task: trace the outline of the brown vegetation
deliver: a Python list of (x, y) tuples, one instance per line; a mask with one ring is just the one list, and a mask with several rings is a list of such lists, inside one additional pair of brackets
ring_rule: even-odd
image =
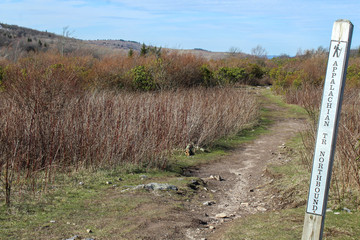
[[(358, 106), (360, 102), (359, 91), (360, 82), (359, 57), (350, 57), (347, 75), (347, 85), (345, 91), (340, 123), (333, 172), (332, 185), (332, 189), (333, 198), (339, 202), (351, 200), (355, 203), (359, 203), (360, 181), (360, 150), (359, 146), (360, 136), (360, 127), (359, 123), (360, 117), (360, 112)], [(325, 76), (327, 55), (325, 54), (313, 54), (313, 55), (297, 57), (293, 59), (283, 62), (270, 71), (270, 75), (274, 83), (274, 89), (278, 92), (284, 94), (285, 99), (290, 103), (298, 104), (304, 107), (308, 113), (310, 118), (310, 131), (304, 134), (303, 138), (306, 149), (304, 153), (304, 162), (311, 171), (312, 163), (312, 155), (315, 144), (318, 117), (322, 93), (322, 89)]]
[[(223, 136), (237, 132), (256, 118), (258, 111), (255, 98), (243, 89), (227, 88), (188, 88), (192, 86), (201, 86), (201, 61), (190, 55), (181, 55), (169, 54), (160, 59), (153, 56), (132, 58), (119, 56), (106, 58), (99, 60), (89, 56), (64, 56), (48, 53), (42, 53), (28, 56), (14, 63), (4, 61), (0, 63), (1, 88), (0, 97), (0, 174), (7, 204), (9, 204), (11, 191), (23, 188), (37, 189), (46, 187), (47, 182), (53, 180), (56, 173), (82, 168), (114, 167), (126, 163), (135, 164), (144, 167), (155, 167), (166, 168), (168, 158), (175, 149), (184, 149), (188, 143), (204, 146)], [(154, 81), (154, 89), (144, 88)], [(146, 82), (137, 86), (137, 80)], [(124, 91), (124, 89), (131, 90), (138, 89), (142, 91)], [(166, 89), (166, 91), (144, 91)], [(144, 72), (151, 77), (143, 77)], [(139, 65), (145, 67), (138, 70)], [(161, 73), (165, 76), (155, 75)]]

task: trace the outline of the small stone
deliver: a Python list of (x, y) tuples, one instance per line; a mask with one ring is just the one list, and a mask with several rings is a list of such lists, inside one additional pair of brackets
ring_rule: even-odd
[(69, 225), (72, 223), (68, 222), (65, 224)]
[(215, 179), (218, 181), (224, 181), (224, 180), (220, 175), (216, 175), (218, 176), (215, 176)]
[(83, 182), (79, 182), (79, 185), (84, 185), (84, 183)]
[(85, 230), (88, 232), (86, 233), (92, 233), (94, 232), (90, 229)]
[(210, 206), (216, 204), (216, 202), (214, 201), (207, 201), (202, 204), (205, 206)]
[(344, 206), (343, 210), (349, 213), (351, 213), (351, 210), (345, 207)]
[(340, 212), (334, 212), (335, 215), (340, 215)]
[(187, 156), (191, 156), (195, 155), (194, 151), (194, 147), (193, 144), (188, 144), (186, 147), (185, 151), (185, 155)]
[(224, 181), (224, 179), (219, 175), (210, 175), (209, 179), (210, 177), (210, 179), (214, 179), (218, 181)]
[(247, 207), (249, 206), (249, 203), (245, 202), (240, 204), (242, 205), (240, 206)]
[(138, 185), (134, 187), (130, 187), (130, 190), (132, 188), (136, 190), (138, 189), (142, 189), (146, 187), (145, 186), (144, 184), (139, 184), (141, 185)]
[(150, 190), (172, 190), (176, 191), (179, 189), (176, 186), (165, 183), (166, 184), (158, 183), (148, 183), (150, 184), (143, 185), (143, 188)]
[(208, 190), (205, 186), (204, 189), (205, 191), (209, 191)]
[(333, 210), (329, 208), (325, 210), (327, 211), (325, 212), (333, 212)]
[(209, 227), (210, 231), (211, 230), (215, 229), (215, 227), (211, 225)]
[(50, 223), (56, 223), (56, 221), (54, 220), (50, 220)]
[(207, 225), (207, 222), (200, 219), (198, 220), (199, 224), (203, 225)]
[(218, 213), (220, 214), (216, 214), (215, 217), (218, 218), (227, 218), (228, 217), (226, 213)]
[(143, 180), (148, 178), (148, 176), (144, 175), (140, 175), (140, 179)]
[(267, 211), (267, 209), (263, 207), (259, 207), (261, 206), (257, 207), (257, 211), (258, 210), (262, 212), (263, 212)]
[(74, 235), (74, 236), (68, 239), (64, 239), (67, 240), (76, 240), (81, 238), (77, 235)]
[(198, 187), (196, 186), (200, 185), (200, 182), (197, 180), (191, 180), (190, 183), (187, 184), (187, 186), (194, 190), (197, 190)]

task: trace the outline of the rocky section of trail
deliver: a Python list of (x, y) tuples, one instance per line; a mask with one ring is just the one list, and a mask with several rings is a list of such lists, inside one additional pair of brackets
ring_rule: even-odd
[(305, 119), (293, 118), (288, 116), (285, 108), (265, 101), (264, 107), (272, 113), (270, 118), (272, 122), (268, 127), (269, 132), (259, 136), (256, 140), (242, 145), (227, 155), (221, 157), (216, 161), (186, 170), (186, 175), (198, 178), (188, 185), (195, 190), (195, 195), (182, 204), (183, 208), (169, 211), (166, 217), (154, 221), (143, 223), (142, 239), (179, 239), (202, 240), (220, 239), (226, 229), (227, 225), (237, 218), (242, 218), (249, 215), (284, 208), (284, 203), (275, 191), (269, 191), (269, 186), (274, 180), (267, 170), (268, 164), (282, 164), (292, 160), (286, 157), (286, 143), (305, 127)]
[[(304, 123), (302, 120), (290, 119), (277, 120), (270, 129), (270, 133), (260, 136), (257, 140), (243, 146), (239, 149), (229, 156), (224, 157), (217, 162), (212, 164), (206, 165), (194, 170), (192, 174), (204, 180), (206, 184), (205, 191), (201, 192), (204, 202), (211, 202), (214, 204), (203, 204), (199, 206), (193, 205), (191, 211), (204, 222), (206, 222), (202, 228), (191, 228), (186, 231), (186, 237), (189, 239), (212, 239), (211, 236), (214, 232), (221, 230), (222, 226), (234, 219), (259, 212), (263, 212), (280, 208), (282, 203), (273, 201), (277, 196), (270, 192), (265, 191), (264, 188), (274, 180), (266, 172), (267, 164), (280, 162), (284, 160), (282, 154), (286, 148), (285, 143), (293, 137), (303, 128)], [(210, 176), (221, 176), (218, 179)]]

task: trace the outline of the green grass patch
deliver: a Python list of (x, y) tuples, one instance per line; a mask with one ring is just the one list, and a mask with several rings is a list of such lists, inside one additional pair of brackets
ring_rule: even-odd
[(242, 219), (236, 221), (232, 224), (231, 229), (224, 235), (223, 239), (232, 240), (238, 239), (239, 240), (248, 240), (252, 239), (261, 240), (271, 240), (275, 239), (280, 240), (301, 239), (302, 226), (303, 216), (303, 210), (298, 209), (285, 210), (287, 211), (266, 213), (252, 215)]
[[(286, 104), (280, 95), (275, 95), (271, 90), (267, 89), (262, 91), (261, 92), (262, 96), (264, 97), (262, 101), (263, 106), (266, 102), (270, 102), (275, 104), (281, 108), (283, 110), (279, 110), (282, 112), (282, 117), (293, 118), (308, 118), (307, 113), (305, 109), (297, 105), (293, 104)], [(280, 112), (271, 110), (273, 111), (267, 110), (268, 114), (273, 117), (277, 117), (275, 116)]]
[[(289, 209), (280, 211), (264, 213), (249, 216), (241, 219), (232, 224), (231, 230), (226, 233), (222, 239), (227, 240), (250, 240), (254, 239), (259, 240), (271, 240), (275, 239), (280, 240), (301, 239), (305, 212), (305, 207), (299, 207), (301, 208)], [(342, 240), (359, 239), (360, 235), (360, 231), (359, 222), (360, 214), (359, 212), (349, 213), (342, 211), (339, 215), (335, 215), (333, 212), (327, 213), (326, 217), (324, 235), (324, 239)]]
[[(4, 206), (0, 207), (0, 239), (66, 239), (78, 234), (83, 238), (109, 239), (109, 236), (115, 236), (126, 239), (128, 234), (138, 228), (143, 223), (139, 219), (149, 220), (164, 217), (173, 209), (179, 209), (183, 206), (178, 202), (184, 202), (192, 196), (193, 192), (186, 185), (194, 178), (180, 177), (177, 173), (153, 169), (140, 173), (128, 173), (128, 166), (110, 170), (99, 170), (95, 171), (85, 170), (70, 175), (59, 175), (54, 183), (49, 183), (47, 192), (40, 195), (28, 193), (19, 198), (15, 198), (10, 208)], [(161, 204), (145, 190), (134, 190), (122, 191), (134, 186), (152, 182), (169, 183), (177, 186), (183, 194), (171, 192), (158, 193), (165, 195), (160, 199), (167, 199), (166, 204)], [(93, 233), (88, 233), (86, 229), (91, 229)]]

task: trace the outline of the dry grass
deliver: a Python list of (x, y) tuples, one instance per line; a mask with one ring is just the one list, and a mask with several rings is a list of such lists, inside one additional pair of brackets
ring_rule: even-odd
[[(255, 98), (244, 90), (228, 88), (177, 88), (170, 90), (147, 92), (112, 91), (99, 88), (89, 80), (95, 74), (108, 72), (107, 76), (111, 76), (111, 66), (121, 66), (133, 61), (151, 61), (146, 58), (134, 60), (127, 58), (122, 61), (99, 62), (91, 57), (61, 57), (50, 54), (41, 54), (28, 57), (12, 64), (7, 63), (2, 79), (3, 90), (0, 94), (0, 174), (7, 204), (9, 204), (11, 191), (17, 191), (17, 188), (26, 188), (35, 191), (40, 188), (46, 188), (47, 182), (52, 181), (56, 173), (70, 171), (81, 168), (113, 167), (126, 163), (136, 164), (143, 167), (153, 167), (166, 168), (169, 155), (176, 149), (183, 149), (190, 142), (200, 146), (206, 145), (223, 136), (237, 132), (257, 117), (258, 107)], [(195, 58), (189, 56), (182, 59), (181, 71), (188, 74), (189, 78), (196, 75), (190, 69)], [(177, 78), (183, 76), (179, 72)], [(105, 69), (97, 70), (101, 66)]]
[[(360, 151), (359, 147), (360, 131), (359, 121), (360, 119), (360, 113), (358, 106), (360, 102), (359, 91), (360, 74), (359, 73), (359, 58), (350, 58), (347, 78), (347, 87), (345, 92), (338, 135), (332, 182), (332, 195), (338, 204), (349, 200), (355, 204), (359, 202), (360, 182)], [(306, 150), (303, 154), (303, 161), (311, 171), (312, 163), (312, 155), (315, 144), (316, 131), (322, 92), (323, 81), (325, 77), (326, 60), (326, 56), (315, 56), (307, 59), (297, 58), (284, 64), (273, 71), (273, 78), (275, 75), (275, 89), (283, 94), (287, 102), (301, 105), (305, 108), (310, 118), (309, 127), (310, 130), (303, 135), (303, 140)], [(297, 63), (295, 66), (293, 62)]]

